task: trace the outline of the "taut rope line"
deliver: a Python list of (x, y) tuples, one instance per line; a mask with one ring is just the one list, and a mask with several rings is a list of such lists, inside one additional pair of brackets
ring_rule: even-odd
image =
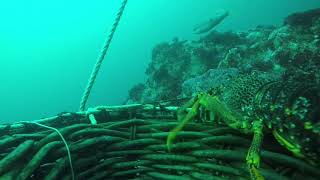
[(110, 45), (112, 39), (120, 20), (123, 13), (128, 0), (124, 0), (117, 14), (116, 18), (109, 35), (107, 40), (104, 45), (102, 50), (96, 63), (92, 72), (86, 88), (81, 100), (80, 107), (80, 111), (84, 111), (85, 109), (86, 104), (92, 88), (96, 78), (104, 59)]

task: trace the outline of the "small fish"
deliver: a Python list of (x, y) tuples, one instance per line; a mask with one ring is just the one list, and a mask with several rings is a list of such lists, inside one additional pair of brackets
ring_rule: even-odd
[(198, 34), (202, 34), (210, 31), (211, 30), (223, 21), (229, 14), (229, 12), (225, 10), (221, 11), (217, 11), (215, 16), (208, 21), (198, 25), (196, 25), (194, 29), (193, 28), (194, 33)]

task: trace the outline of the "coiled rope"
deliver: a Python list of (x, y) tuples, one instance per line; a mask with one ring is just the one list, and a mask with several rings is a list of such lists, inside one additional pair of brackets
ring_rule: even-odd
[(84, 111), (85, 109), (86, 104), (92, 88), (96, 79), (98, 73), (102, 64), (109, 47), (112, 39), (120, 20), (123, 13), (128, 0), (124, 0), (117, 14), (116, 18), (109, 35), (106, 42), (105, 43), (101, 52), (96, 63), (92, 72), (86, 88), (82, 97), (82, 99), (80, 105), (80, 111)]

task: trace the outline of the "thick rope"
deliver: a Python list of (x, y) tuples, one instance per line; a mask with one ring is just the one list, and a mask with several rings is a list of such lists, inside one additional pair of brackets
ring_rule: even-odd
[(109, 35), (107, 41), (106, 41), (102, 50), (96, 63), (94, 68), (92, 72), (86, 88), (81, 101), (80, 106), (80, 111), (84, 111), (85, 109), (86, 104), (92, 88), (96, 79), (98, 73), (102, 64), (109, 47), (112, 39), (120, 20), (122, 15), (124, 11), (124, 9), (127, 3), (127, 0), (124, 0), (117, 14), (116, 18)]

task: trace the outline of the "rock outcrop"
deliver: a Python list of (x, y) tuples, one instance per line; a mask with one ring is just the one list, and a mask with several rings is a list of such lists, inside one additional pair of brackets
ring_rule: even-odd
[(129, 102), (138, 102), (143, 103), (191, 96), (200, 91), (205, 91), (212, 87), (217, 86), (232, 77), (243, 74), (249, 74), (255, 71), (270, 73), (279, 76), (295, 71), (313, 72), (314, 81), (320, 85), (320, 48), (320, 8), (308, 11), (294, 14), (287, 17), (282, 26), (278, 27), (268, 26), (260, 26), (245, 32), (221, 32), (213, 31), (195, 41), (183, 41), (175, 39), (171, 42), (165, 42), (157, 45), (153, 50), (152, 55), (152, 59), (146, 72), (148, 79), (143, 85), (136, 86), (130, 91)]

